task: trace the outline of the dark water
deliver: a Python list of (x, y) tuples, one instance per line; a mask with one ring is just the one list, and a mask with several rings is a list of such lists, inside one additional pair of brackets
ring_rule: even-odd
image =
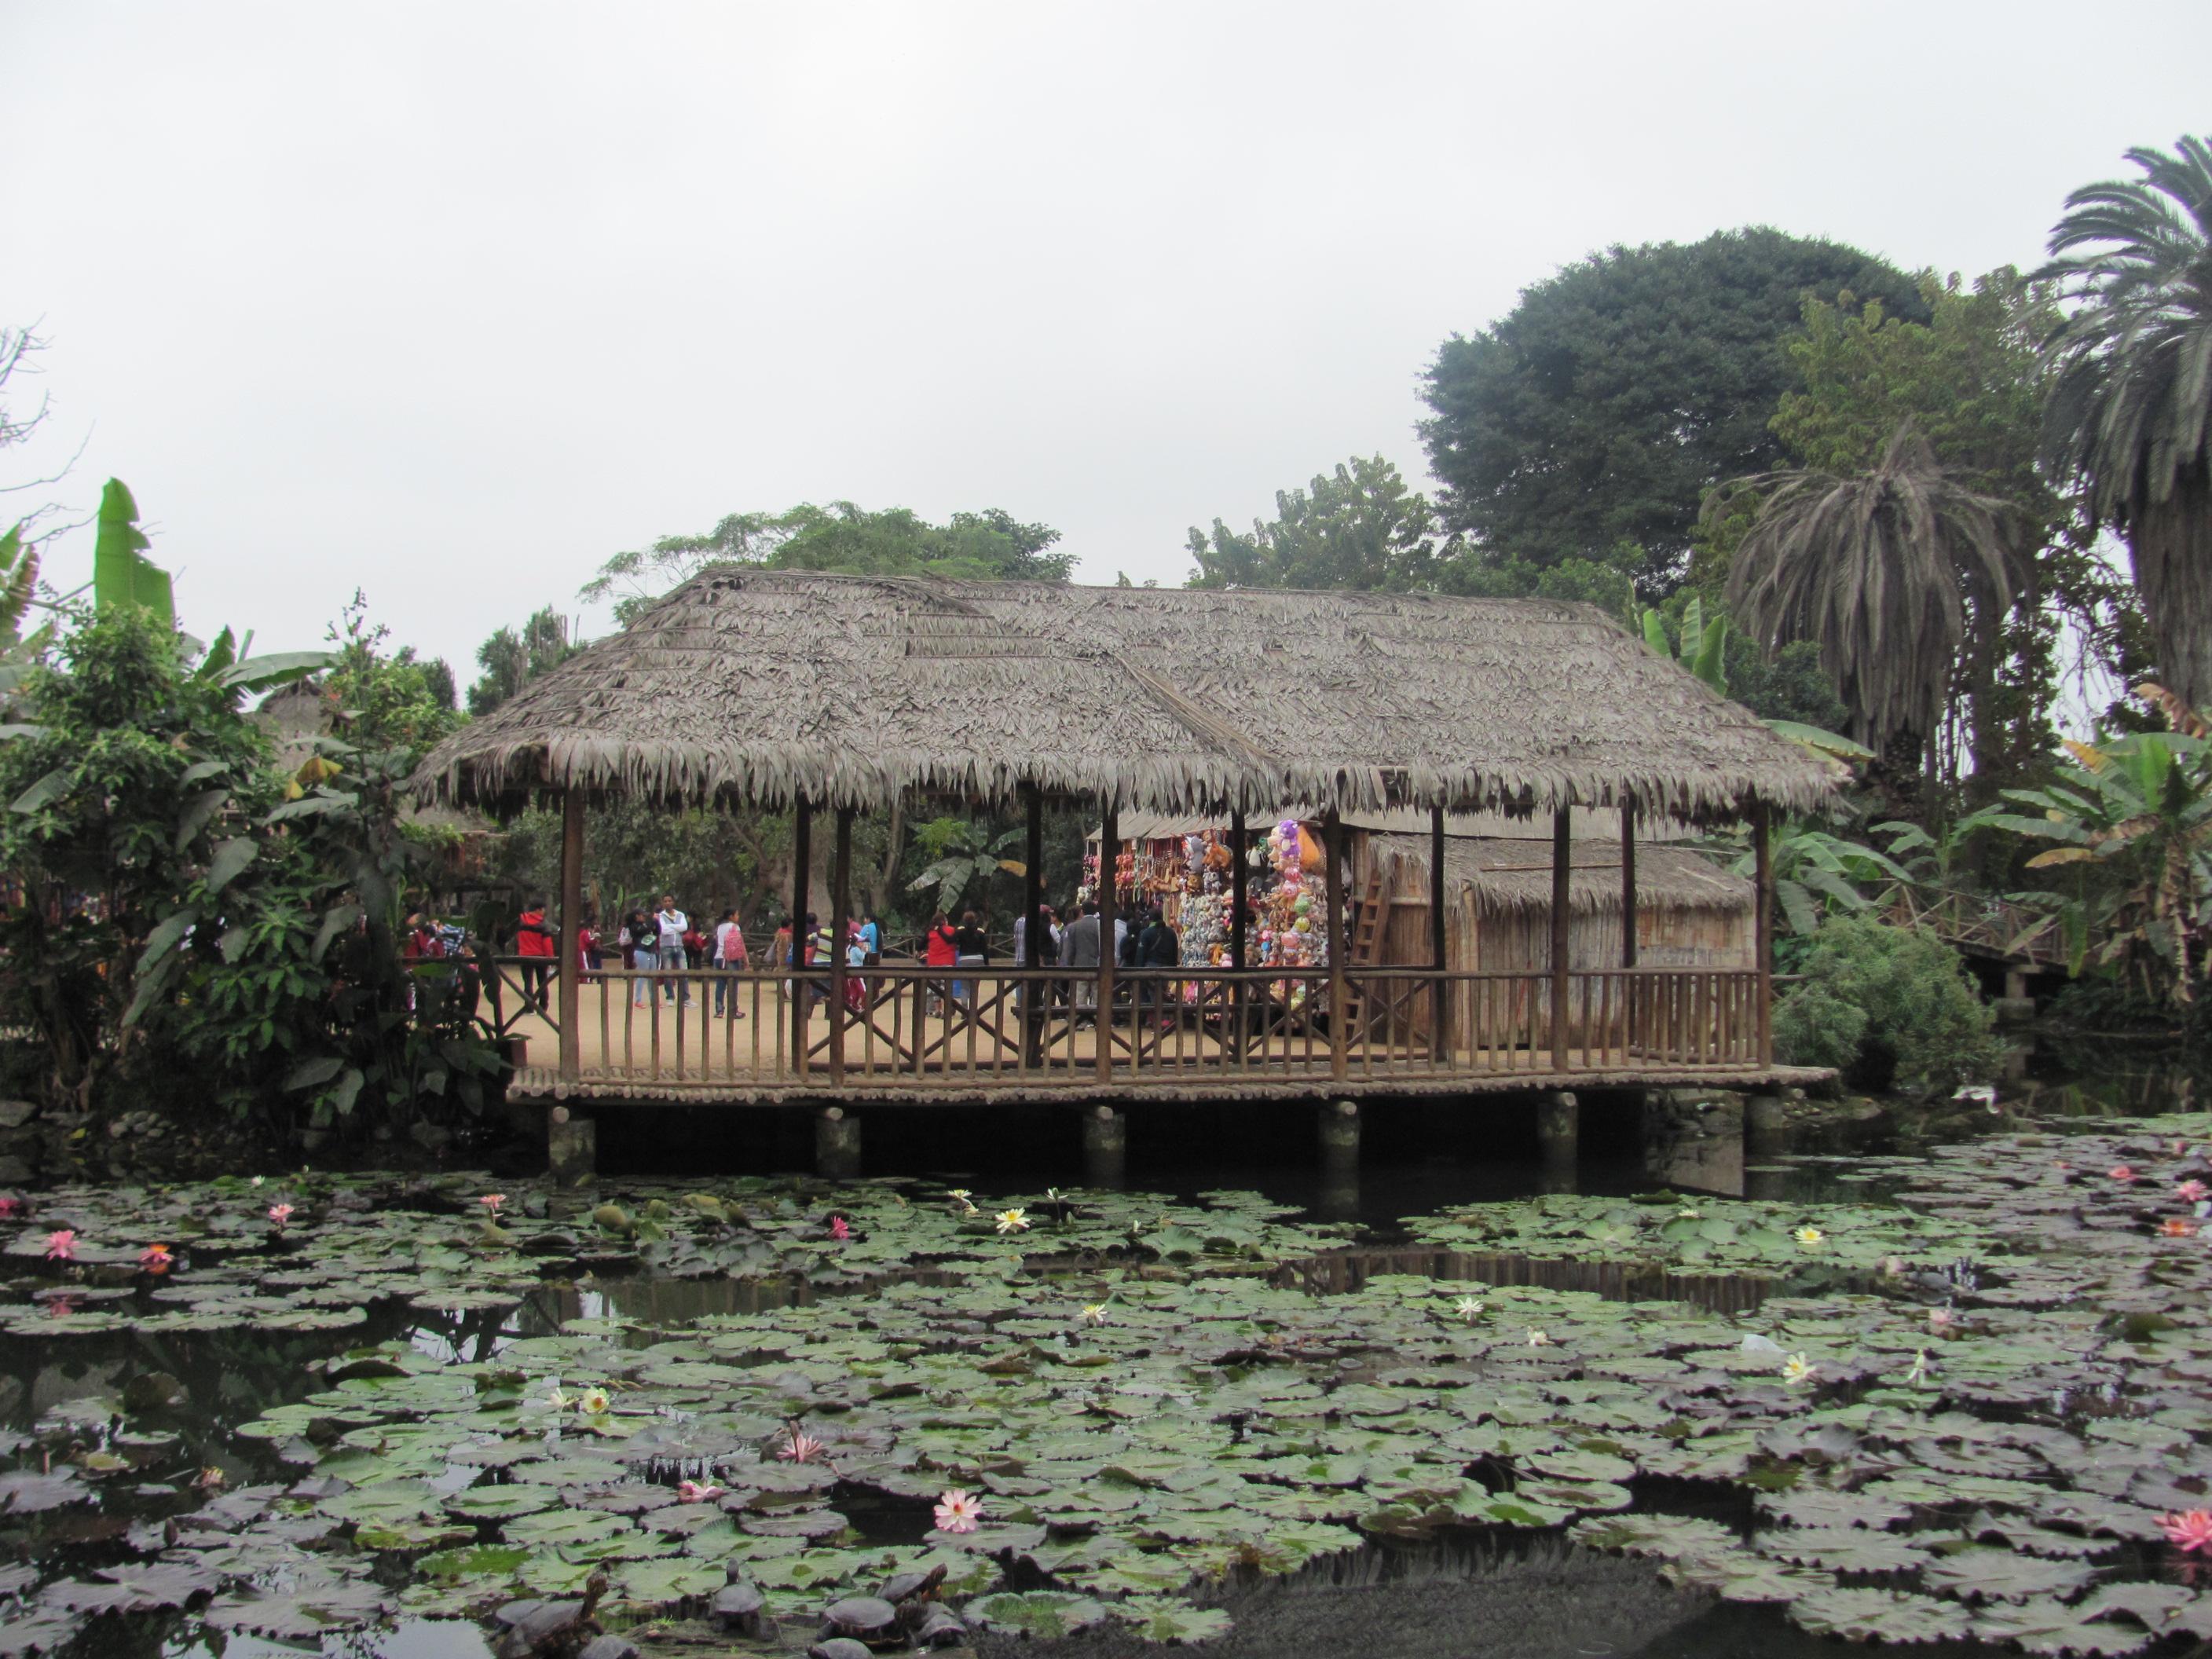
[[(1853, 1155), (1908, 1149), (1931, 1132), (1929, 1115), (1905, 1111), (1841, 1132), (1816, 1131), (1747, 1152), (1741, 1134), (1679, 1135), (1651, 1146), (1633, 1097), (1592, 1096), (1583, 1103), (1579, 1157), (1567, 1163), (1538, 1141), (1533, 1104), (1490, 1097), (1367, 1104), (1358, 1160), (1323, 1159), (1312, 1106), (1141, 1109), (1129, 1113), (1127, 1149), (1116, 1169), (1085, 1158), (1079, 1113), (1071, 1107), (865, 1113), (865, 1172), (922, 1175), (1002, 1193), (1108, 1182), (1183, 1197), (1224, 1188), (1255, 1190), (1321, 1219), (1365, 1223), (1387, 1247), (1401, 1217), (1557, 1191), (1623, 1194), (1664, 1188), (1736, 1196), (1879, 1202), (1882, 1189), (1853, 1168)], [(1220, 1654), (1348, 1652), (1332, 1632), (1369, 1630), (1376, 1652), (1407, 1655), (1526, 1654), (1541, 1659), (1610, 1653), (1652, 1659), (1814, 1659), (1844, 1650), (1797, 1631), (1772, 1609), (1727, 1607), (1668, 1591), (1648, 1567), (1562, 1549), (1446, 1541), (1437, 1554), (1378, 1543), (1320, 1574), (1224, 1595), (1237, 1609), (1238, 1632)], [(813, 1298), (803, 1281), (656, 1280), (640, 1278), (546, 1287), (517, 1308), (449, 1316), (379, 1306), (366, 1328), (319, 1333), (227, 1331), (166, 1337), (131, 1331), (0, 1344), (0, 1426), (18, 1433), (71, 1401), (114, 1395), (131, 1376), (162, 1370), (184, 1381), (191, 1403), (176, 1421), (200, 1462), (222, 1470), (231, 1486), (295, 1477), (266, 1445), (231, 1436), (224, 1427), (321, 1389), (317, 1362), (357, 1346), (398, 1338), (441, 1358), (485, 1360), (509, 1340), (610, 1313), (662, 1326)], [(803, 1170), (812, 1163), (811, 1115), (640, 1111), (602, 1127), (601, 1164), (611, 1172)], [(71, 1659), (270, 1659), (310, 1650), (346, 1659), (483, 1659), (488, 1650), (473, 1626), (415, 1623), (390, 1632), (331, 1635), (315, 1646), (204, 1634), (179, 1620), (102, 1619), (68, 1650)], [(2017, 1076), (1996, 1113), (1940, 1109), (1937, 1138), (2013, 1127), (2022, 1115), (2105, 1118), (2195, 1108), (2192, 1080), (2130, 1053), (2085, 1074)], [(125, 1527), (193, 1508), (197, 1493), (150, 1494), (68, 1518), (0, 1516), (0, 1559), (66, 1558), (77, 1568), (125, 1559)], [(1307, 1287), (1320, 1294), (1352, 1286), (1368, 1271), (1511, 1279), (1497, 1260), (1439, 1267), (1428, 1251), (1420, 1263), (1371, 1254), (1324, 1265)], [(1018, 1649), (1036, 1656), (1119, 1654), (1120, 1637), (1094, 1634)], [(1573, 1284), (1623, 1296), (1668, 1295), (1668, 1285)], [(1952, 1644), (1913, 1650), (1936, 1659), (2001, 1650)], [(888, 1536), (915, 1525), (915, 1516), (886, 1513), (869, 1522)], [(0, 1654), (7, 1653), (9, 1603), (0, 1599)], [(1755, 1287), (1707, 1289), (1756, 1303)], [(1607, 1619), (1591, 1597), (1635, 1616)], [(840, 1504), (860, 1520), (865, 1499)]]

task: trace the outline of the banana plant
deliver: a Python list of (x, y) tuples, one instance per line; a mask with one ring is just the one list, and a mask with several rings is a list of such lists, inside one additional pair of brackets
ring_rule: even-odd
[[(1638, 608), (1636, 612), (1639, 631), (1647, 647), (1661, 657), (1677, 663), (1720, 696), (1729, 695), (1724, 658), (1730, 627), (1725, 614), (1705, 617), (1701, 599), (1692, 594), (1686, 602), (1676, 637), (1669, 639), (1667, 617), (1656, 608)], [(1874, 759), (1873, 750), (1842, 735), (1801, 722), (1765, 719), (1761, 722), (1779, 736), (1832, 760), (1852, 763)]]
[(1006, 854), (1026, 833), (1018, 828), (987, 840), (980, 826), (966, 820), (939, 819), (917, 827), (916, 836), (925, 851), (939, 854), (908, 885), (912, 892), (934, 886), (939, 907), (950, 913), (957, 912), (963, 895), (977, 883), (988, 884), (991, 877), (1001, 872), (1019, 878), (1026, 875), (1026, 863)]
[(2194, 1001), (2212, 935), (2212, 738), (2185, 730), (2137, 734), (2094, 744), (2065, 740), (2066, 760), (2051, 784), (2038, 789), (2003, 791), (2003, 799), (2031, 812), (1990, 811), (1975, 816), (1980, 823), (2058, 844), (2028, 860), (2028, 869), (2076, 868), (2077, 884), (2062, 918), (2076, 970), (2089, 961), (2116, 967), (2139, 991), (2176, 1006)]
[[(1857, 914), (1872, 908), (1911, 878), (1905, 868), (1884, 852), (1796, 821), (1776, 826), (1770, 841), (1775, 898), (1787, 931), (1795, 934), (1813, 934), (1828, 915)], [(1746, 830), (1718, 838), (1717, 845), (1732, 872), (1750, 878), (1755, 872), (1755, 853)]]
[(1676, 640), (1668, 639), (1666, 617), (1656, 608), (1638, 608), (1638, 628), (1647, 646), (1660, 656), (1677, 662), (1719, 695), (1725, 696), (1728, 691), (1724, 658), (1729, 624), (1723, 614), (1705, 619), (1701, 599), (1693, 594), (1686, 601)]

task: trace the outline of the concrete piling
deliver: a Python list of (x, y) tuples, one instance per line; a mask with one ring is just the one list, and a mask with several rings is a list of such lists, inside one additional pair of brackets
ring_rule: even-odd
[(596, 1175), (596, 1124), (592, 1120), (575, 1115), (567, 1105), (556, 1104), (547, 1114), (547, 1144), (549, 1174), (556, 1186), (571, 1188), (588, 1184)]
[(834, 1105), (823, 1110), (816, 1118), (816, 1150), (817, 1174), (833, 1179), (848, 1179), (858, 1176), (860, 1170), (862, 1139), (860, 1121)]
[(1102, 1104), (1083, 1115), (1082, 1136), (1086, 1184), (1098, 1188), (1117, 1188), (1123, 1183), (1126, 1167), (1127, 1119), (1110, 1106)]

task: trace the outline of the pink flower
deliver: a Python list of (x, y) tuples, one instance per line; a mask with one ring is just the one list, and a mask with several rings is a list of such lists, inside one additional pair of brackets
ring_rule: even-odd
[(2198, 1179), (2191, 1178), (2179, 1184), (2176, 1189), (2177, 1196), (2185, 1202), (2194, 1204), (2212, 1198), (2212, 1188)]
[(820, 1439), (798, 1429), (795, 1424), (787, 1426), (784, 1442), (776, 1453), (778, 1459), (800, 1463), (811, 1462), (822, 1457), (826, 1448)]
[(294, 1206), (288, 1203), (279, 1203), (271, 1206), (267, 1212), (268, 1218), (279, 1232), (283, 1231), (294, 1212)]
[(138, 1261), (143, 1271), (155, 1275), (166, 1273), (173, 1264), (173, 1255), (167, 1245), (158, 1243), (149, 1245), (139, 1254)]
[(2132, 1182), (2136, 1177), (2136, 1172), (2130, 1165), (2123, 1164), (2113, 1168), (2108, 1172), (2109, 1178), (2117, 1182)]
[(2193, 1236), (2196, 1231), (2195, 1224), (2191, 1221), (2182, 1218), (2166, 1218), (2160, 1223), (2160, 1232), (2161, 1236), (2170, 1237), (2188, 1237)]
[(0, 1196), (0, 1219), (13, 1217), (22, 1206), (23, 1200), (11, 1195)]
[(45, 1304), (46, 1312), (49, 1317), (60, 1317), (70, 1316), (78, 1311), (78, 1299), (73, 1296), (58, 1296), (49, 1299)]
[(500, 1207), (505, 1201), (505, 1195), (501, 1194), (490, 1194), (481, 1196), (477, 1201), (485, 1207), (490, 1216), (495, 1218)]
[(949, 1534), (969, 1534), (977, 1531), (984, 1512), (979, 1499), (963, 1489), (951, 1489), (943, 1492), (933, 1510), (937, 1528)]
[(1950, 1309), (1941, 1307), (1929, 1309), (1927, 1316), (1928, 1325), (1932, 1332), (1941, 1333), (1950, 1330), (1955, 1324), (1955, 1316)]
[(2185, 1512), (2166, 1514), (2158, 1522), (2170, 1543), (2185, 1553), (2212, 1553), (2212, 1511), (2194, 1510)]
[(849, 1240), (851, 1234), (849, 1224), (842, 1215), (834, 1215), (828, 1224), (831, 1239), (841, 1243)]
[(76, 1237), (73, 1231), (69, 1229), (60, 1229), (50, 1232), (47, 1237), (46, 1260), (65, 1261), (73, 1260)]
[(724, 1495), (726, 1488), (711, 1482), (704, 1483), (684, 1480), (678, 1482), (678, 1492), (679, 1500), (685, 1504), (697, 1504), (709, 1502)]

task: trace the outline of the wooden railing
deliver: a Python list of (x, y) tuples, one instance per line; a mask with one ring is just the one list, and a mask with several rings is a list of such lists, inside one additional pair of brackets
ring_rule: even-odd
[(1332, 977), (1327, 970), (1120, 969), (1111, 1007), (1100, 1011), (1096, 978), (1050, 969), (949, 969), (890, 963), (849, 973), (841, 1005), (831, 972), (608, 971), (586, 976), (580, 988), (578, 1082), (652, 1088), (1036, 1085), (1082, 1090), (1104, 1083), (1237, 1082), (1318, 1077), (1361, 1081), (1524, 1073), (1535, 1077), (1592, 1072), (1750, 1067), (1759, 1064), (1757, 974), (1752, 970), (1618, 969), (1568, 974), (1564, 1030), (1553, 1018), (1553, 976), (1547, 972), (1444, 973), (1414, 968), (1350, 968), (1344, 974), (1342, 1036), (1331, 1032)]

